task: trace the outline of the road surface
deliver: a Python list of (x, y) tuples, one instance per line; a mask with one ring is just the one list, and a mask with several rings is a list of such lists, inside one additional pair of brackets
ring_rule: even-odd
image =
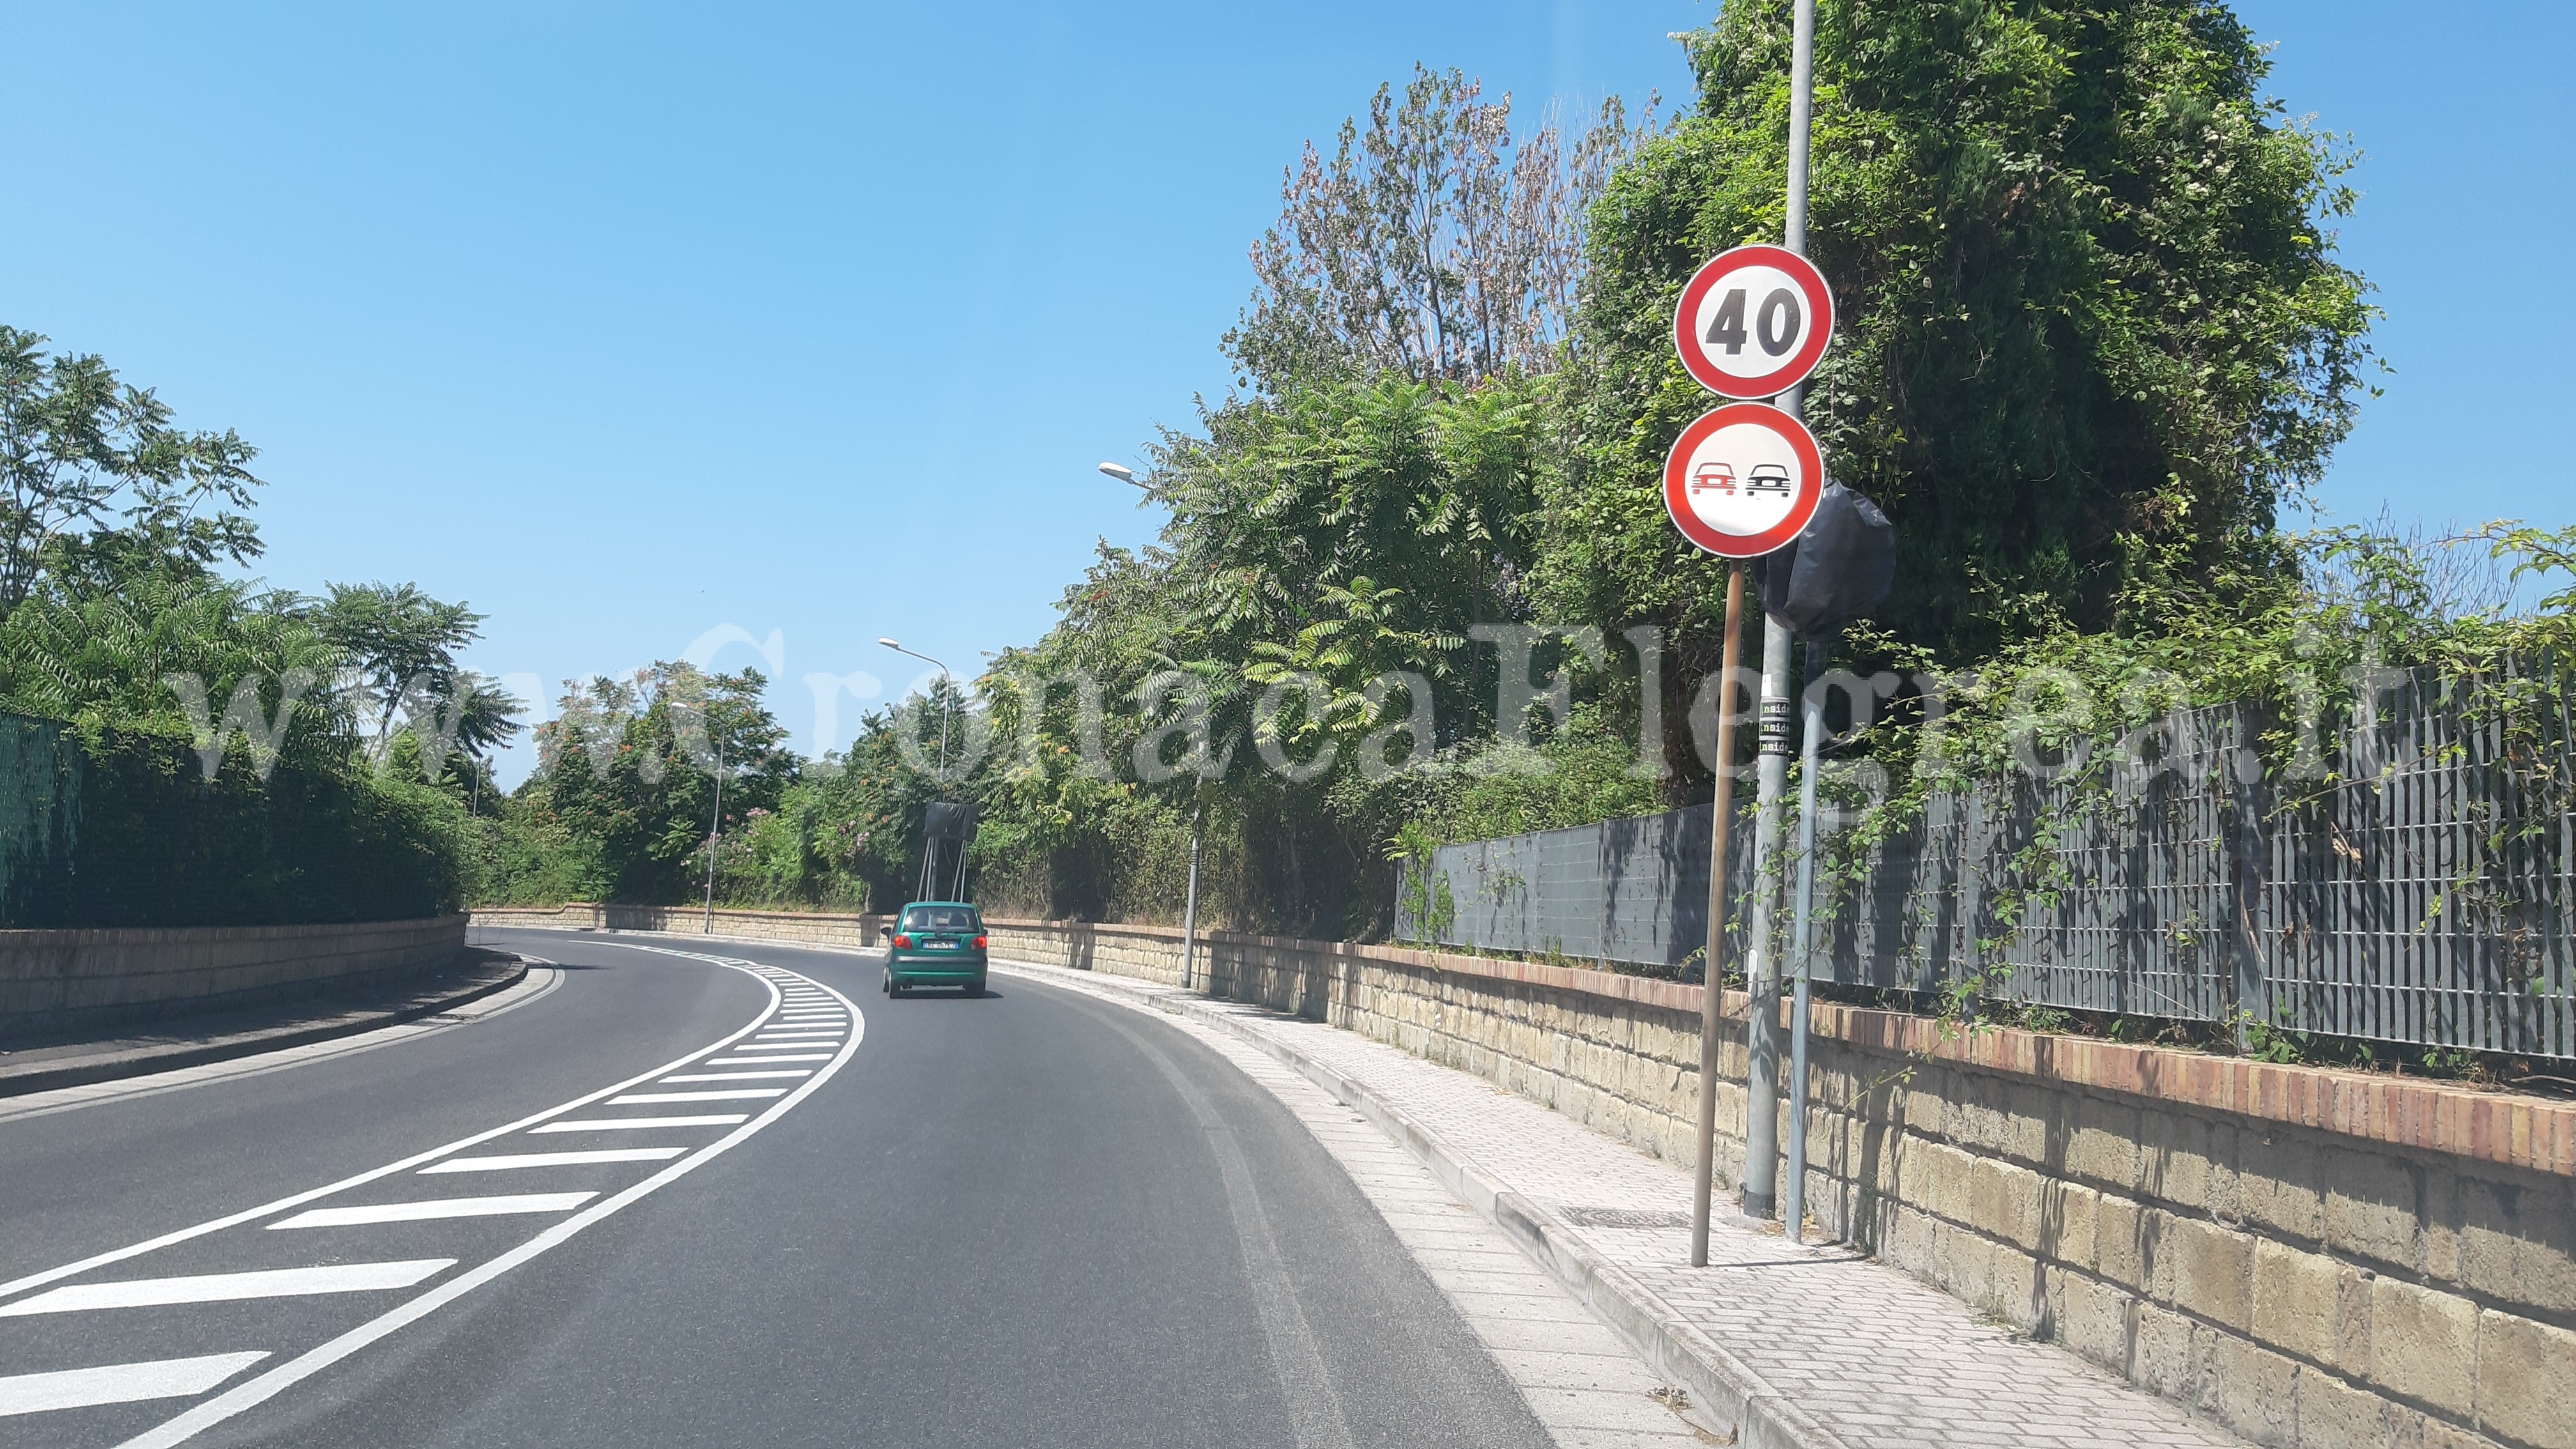
[(559, 962), (552, 984), (474, 1024), (170, 1091), (0, 1119), (0, 1436), (5, 1445), (760, 1446), (1546, 1446), (1552, 1441), (1502, 1370), (1336, 1162), (1282, 1104), (1200, 1043), (1112, 1004), (1000, 974), (988, 998), (880, 996), (874, 958), (760, 945), (491, 931), (489, 942)]

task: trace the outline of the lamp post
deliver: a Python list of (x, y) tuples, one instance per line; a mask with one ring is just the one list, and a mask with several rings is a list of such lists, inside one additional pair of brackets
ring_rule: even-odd
[[(1185, 900), (1183, 956), (1181, 966), (1182, 986), (1185, 991), (1192, 985), (1195, 950), (1195, 914), (1200, 846), (1200, 809), (1194, 804), (1190, 843), (1190, 858)], [(1138, 488), (1150, 497), (1156, 496), (1153, 487), (1138, 477), (1132, 468), (1113, 462), (1104, 461), (1097, 465), (1098, 471), (1104, 475)]]
[[(881, 636), (877, 642), (893, 651), (934, 664), (941, 670), (948, 698), (943, 701), (941, 742), (937, 777), (943, 789), (946, 785), (946, 762), (949, 738), (949, 719), (955, 692), (953, 674), (945, 663), (923, 653), (905, 647), (893, 639)], [(922, 877), (918, 889), (924, 899), (935, 888), (938, 842), (925, 835)], [(960, 886), (962, 891), (963, 857), (964, 845), (961, 841)]]
[(709, 717), (710, 733), (715, 735), (714, 803), (710, 835), (702, 934), (712, 935), (712, 896), (716, 867), (716, 856), (721, 836), (721, 795), (723, 779), (723, 742), (721, 734), (714, 729), (712, 702), (710, 700)]
[(880, 637), (877, 643), (896, 652), (932, 663), (940, 669), (948, 686), (948, 698), (943, 701), (942, 735), (938, 774), (944, 787), (949, 734), (949, 714), (953, 707), (955, 692), (952, 673), (944, 663), (930, 656), (907, 648), (890, 638)]

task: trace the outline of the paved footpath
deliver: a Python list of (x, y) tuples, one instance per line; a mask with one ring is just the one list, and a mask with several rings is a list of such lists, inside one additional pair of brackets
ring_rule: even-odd
[(1590, 1300), (1670, 1366), (1675, 1351), (1690, 1355), (1743, 1398), (1744, 1441), (1848, 1449), (1992, 1446), (2239, 1446), (2243, 1441), (2171, 1403), (2135, 1389), (2063, 1349), (2024, 1338), (1905, 1274), (1842, 1248), (1790, 1246), (1775, 1226), (1723, 1219), (1712, 1225), (1709, 1268), (1685, 1266), (1692, 1188), (1688, 1173), (1473, 1076), (1340, 1029), (1119, 977), (1016, 965), (1010, 969), (1188, 1016), (1370, 1100), (1413, 1148), (1518, 1201), (1525, 1247), (1533, 1233), (1554, 1247), (1560, 1278), (1568, 1260), (1592, 1262)]

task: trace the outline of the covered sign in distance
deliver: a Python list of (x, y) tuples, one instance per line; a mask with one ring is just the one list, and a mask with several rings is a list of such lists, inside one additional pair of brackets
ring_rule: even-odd
[(1821, 451), (1811, 432), (1792, 415), (1764, 404), (1738, 403), (1711, 410), (1686, 427), (1668, 454), (1664, 480), (1664, 498), (1675, 525), (1698, 548), (1732, 560), (1767, 555), (1796, 539), (1815, 513), (1824, 482)]
[(1723, 253), (1703, 265), (1684, 288), (1675, 315), (1675, 342), (1681, 361), (1697, 382), (1722, 396), (1746, 401), (1776, 397), (1805, 380), (1813, 371), (1829, 343), (1835, 319), (1833, 298), (1822, 274), (1803, 257), (1782, 247), (1746, 244)]

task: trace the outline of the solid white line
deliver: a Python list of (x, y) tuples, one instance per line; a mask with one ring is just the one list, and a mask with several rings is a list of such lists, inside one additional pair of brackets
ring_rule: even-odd
[(728, 1049), (742, 1053), (772, 1051), (790, 1051), (802, 1049), (799, 1043), (782, 1043), (767, 1045), (756, 1043), (744, 1043)]
[(271, 1230), (279, 1230), (559, 1212), (568, 1211), (600, 1195), (594, 1191), (472, 1197), (314, 1209), (266, 1226)]
[(536, 1134), (597, 1130), (626, 1130), (697, 1126), (729, 1126), (744, 1123), (747, 1119), (744, 1114), (718, 1114), (712, 1115), (631, 1118), (627, 1119), (592, 1119), (552, 1122), (530, 1130)]
[(773, 1099), (784, 1095), (787, 1088), (767, 1088), (645, 1093), (630, 1093), (611, 1099), (608, 1105), (634, 1105), (690, 1102)]
[(256, 1351), (0, 1377), (0, 1416), (196, 1395), (211, 1389), (240, 1370), (271, 1356), (267, 1351)]
[(600, 1163), (663, 1161), (682, 1155), (688, 1148), (672, 1147), (582, 1150), (547, 1153), (515, 1154), (450, 1159), (421, 1169), (421, 1175), (490, 1171)]
[[(728, 1036), (650, 1070), (517, 1120), (344, 1179), (92, 1257), (0, 1283), (0, 1298), (255, 1220), (401, 1172), (500, 1137), (515, 1133), (696, 1063), (746, 1037), (767, 1020), (766, 1011)], [(612, 941), (607, 943), (667, 954), (688, 954)], [(770, 1010), (777, 1005), (777, 987), (764, 980), (762, 985), (771, 992)], [(552, 976), (559, 984), (567, 973), (555, 971)]]
[(457, 1259), (440, 1258), (160, 1278), (64, 1286), (0, 1307), (0, 1318), (123, 1307), (154, 1306), (407, 1288), (453, 1265)]
[(819, 1045), (840, 1040), (846, 1033), (838, 1029), (829, 1030), (764, 1032), (754, 1039), (753, 1046), (775, 1043), (782, 1045)]
[(775, 1071), (743, 1071), (674, 1075), (661, 1078), (660, 1082), (667, 1083), (804, 1078), (812, 1075), (811, 1069), (791, 1069)]
[(833, 1059), (830, 1053), (806, 1055), (783, 1055), (710, 1058), (702, 1064), (710, 1066), (736, 1066), (759, 1065), (781, 1062), (826, 1062)]
[[(863, 1038), (854, 1036), (833, 1058), (833, 1063), (750, 1122), (651, 1177), (556, 1224), (519, 1247), (427, 1291), (412, 1300), (121, 1445), (118, 1449), (172, 1449), (200, 1432), (253, 1407), (543, 1253), (718, 1156), (779, 1119), (832, 1078), (854, 1055)], [(632, 949), (652, 950), (673, 955), (697, 954), (617, 942)]]

